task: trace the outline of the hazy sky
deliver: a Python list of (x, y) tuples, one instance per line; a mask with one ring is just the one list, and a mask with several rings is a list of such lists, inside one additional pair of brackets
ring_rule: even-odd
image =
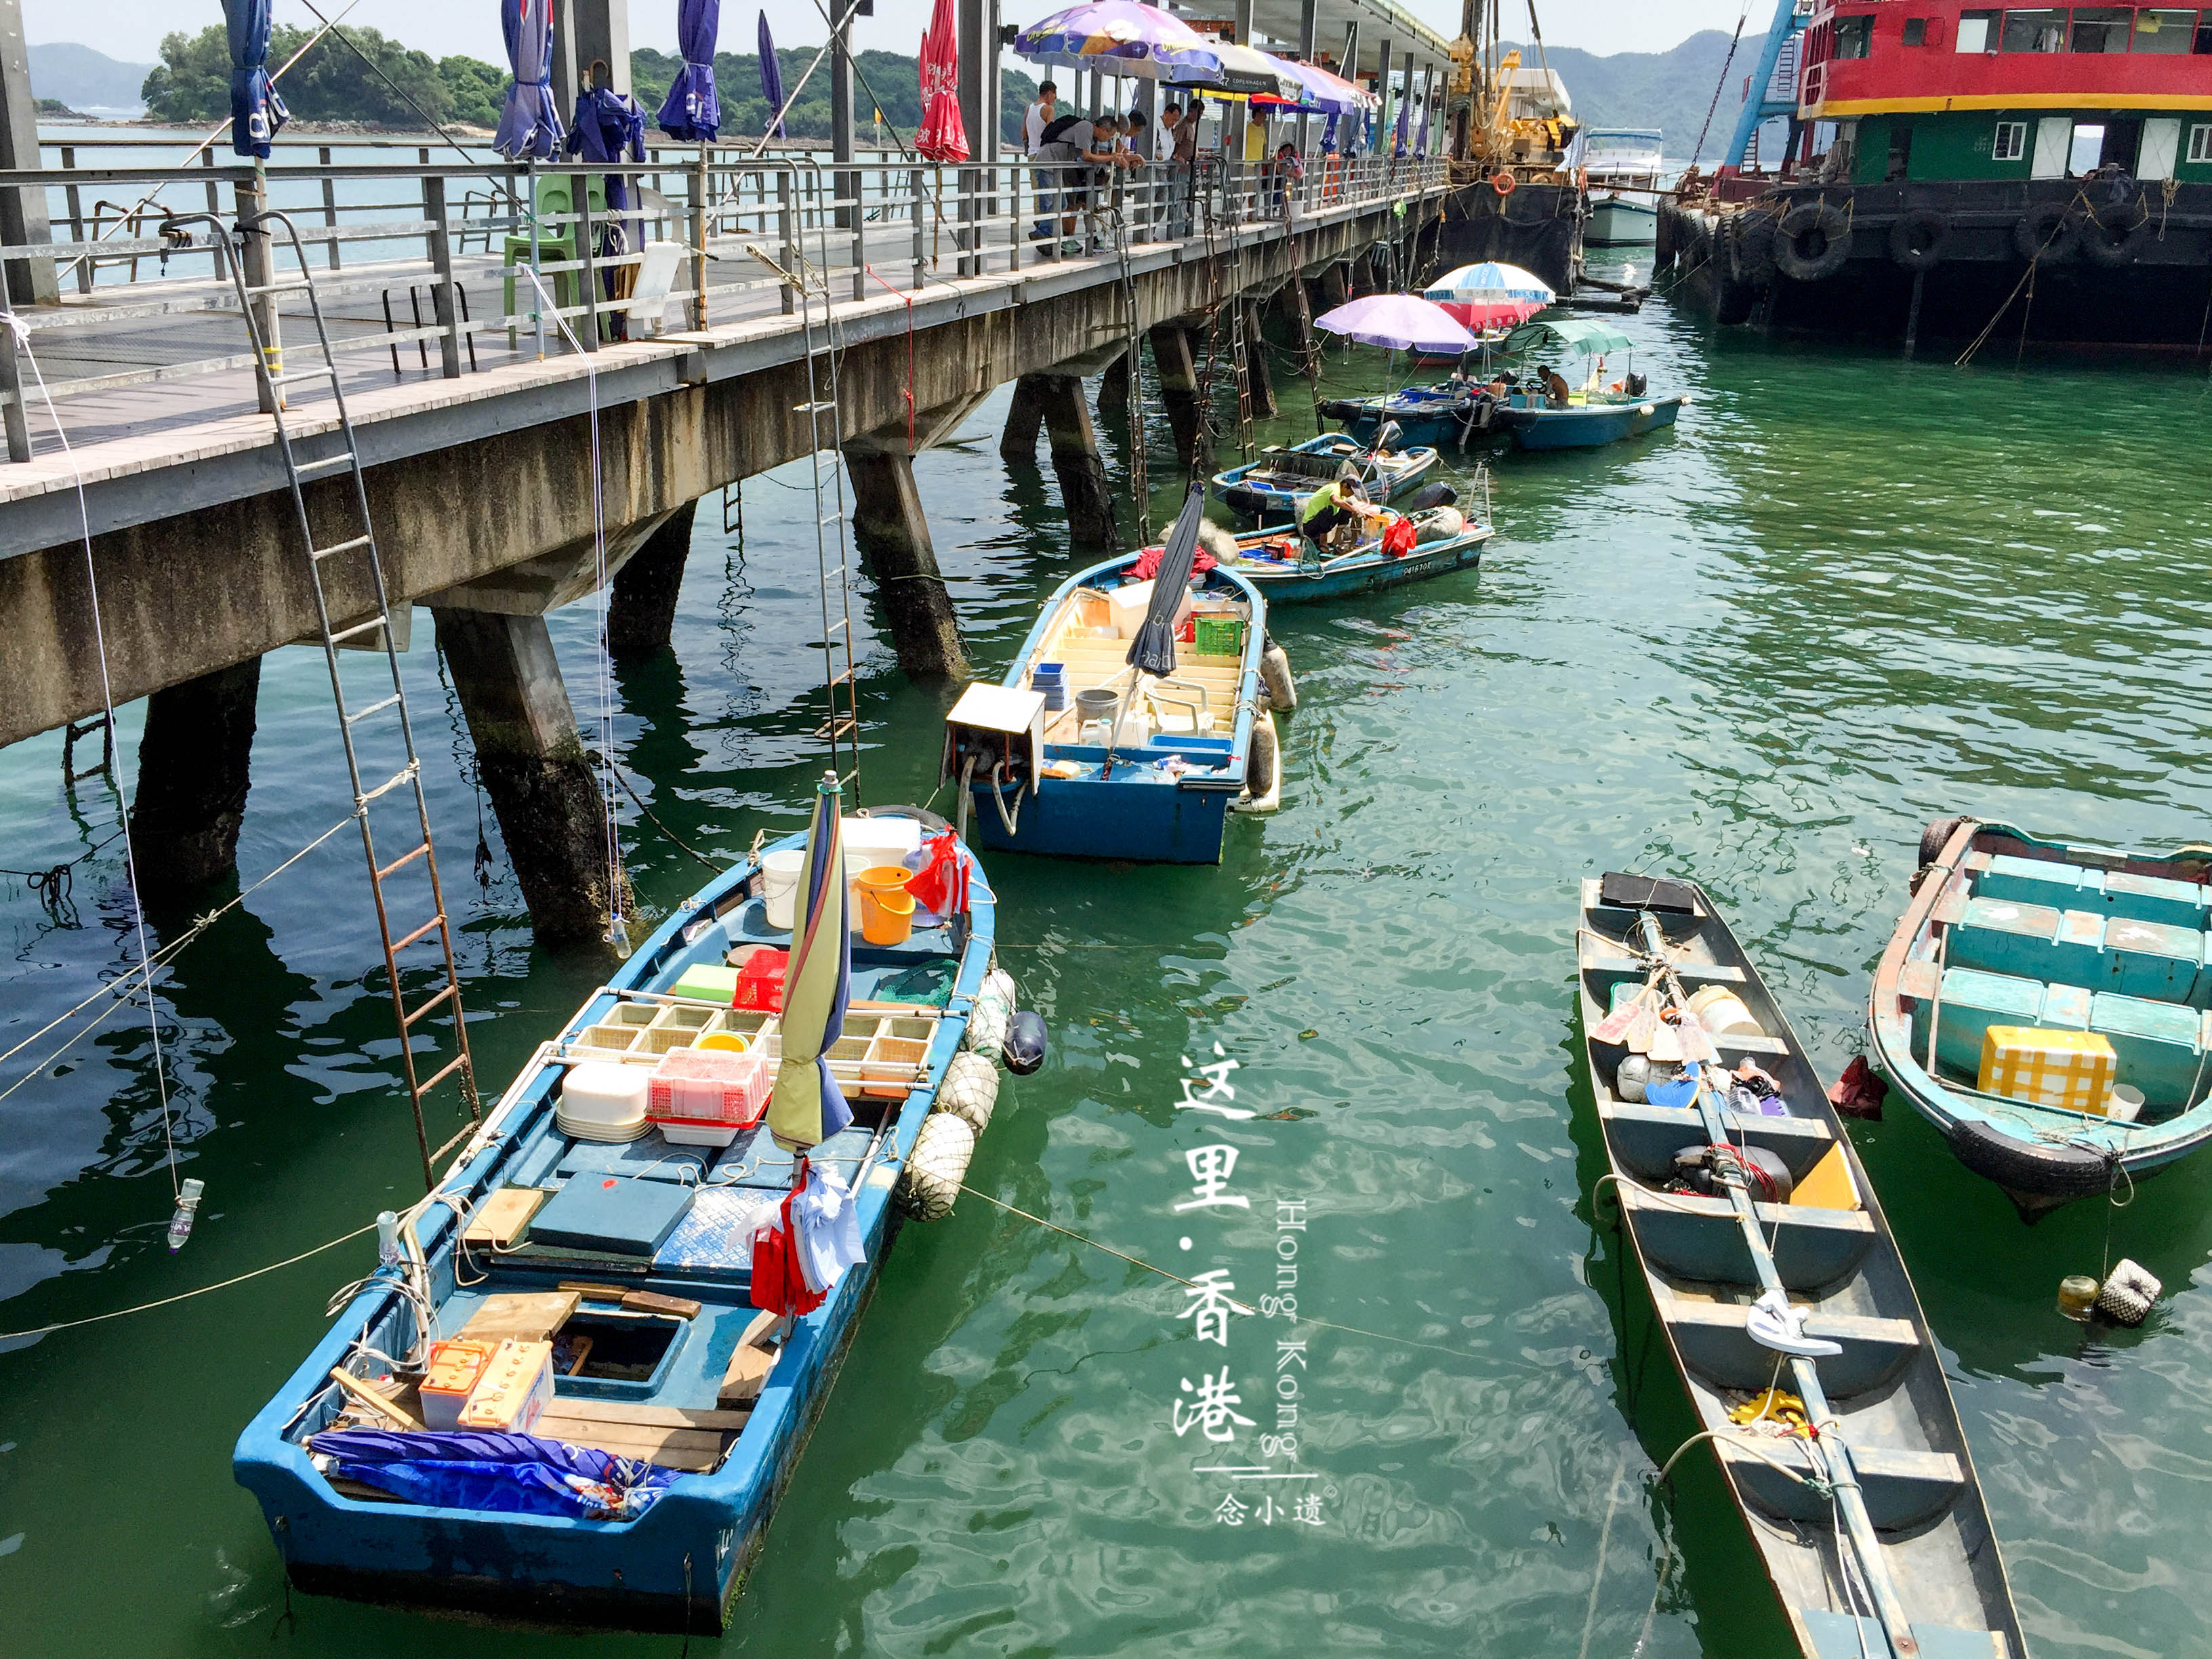
[[(1547, 42), (1603, 52), (1663, 50), (1700, 27), (1734, 28), (1743, 0), (1553, 0), (1540, 11)], [(21, 0), (27, 35), (31, 42), (78, 41), (125, 61), (154, 62), (163, 33), (222, 21), (220, 4), (198, 0)], [(504, 61), (496, 0), (361, 0), (345, 21), (371, 27), (437, 55), (461, 52), (498, 64)], [(876, 16), (854, 21), (858, 45), (913, 53), (928, 19), (930, 0), (876, 0)], [(770, 22), (780, 45), (818, 44), (828, 33), (810, 0), (776, 0)], [(675, 0), (630, 0), (633, 44), (673, 51)], [(725, 50), (750, 50), (759, 0), (724, 0), (721, 37)], [(1456, 32), (1460, 10), (1455, 0), (1403, 0), (1447, 37)], [(1067, 0), (1034, 0), (1034, 16), (1019, 0), (1001, 0), (1002, 15), (1008, 22), (1026, 22), (1057, 9)], [(278, 21), (312, 27), (314, 19), (301, 0), (274, 0)], [(1772, 6), (1753, 0), (1753, 27), (1763, 27)], [(1504, 7), (1509, 34), (1525, 32), (1515, 24), (1519, 5)], [(344, 0), (314, 0), (326, 15)]]

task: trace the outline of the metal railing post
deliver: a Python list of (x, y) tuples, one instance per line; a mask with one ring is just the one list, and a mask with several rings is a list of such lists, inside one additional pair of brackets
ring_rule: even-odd
[(918, 290), (923, 286), (928, 263), (926, 254), (925, 223), (928, 198), (925, 187), (923, 169), (916, 166), (909, 173), (913, 227), (912, 246), (913, 287)]
[[(266, 226), (258, 222), (267, 204), (259, 176), (238, 182), (234, 193), (240, 236), (239, 256), (245, 283), (250, 289), (267, 288), (273, 280), (270, 237)], [(274, 380), (283, 373), (278, 307), (274, 295), (264, 292), (249, 295), (253, 325), (261, 341), (266, 374), (256, 376), (257, 404), (263, 413), (276, 414), (280, 407), (280, 392)], [(219, 247), (222, 238), (212, 238)]]
[[(222, 239), (210, 238), (210, 248), (214, 274), (218, 282), (228, 281), (229, 273)], [(207, 207), (210, 214), (220, 218), (222, 212), (222, 204), (217, 184), (211, 180), (205, 185)], [(215, 148), (210, 145), (203, 154), (204, 165), (211, 171), (218, 165)], [(131, 230), (135, 236), (137, 228), (134, 226)], [(134, 262), (133, 272), (135, 279), (136, 267)]]
[[(799, 275), (797, 266), (797, 232), (793, 215), (793, 173), (788, 164), (779, 167), (776, 174), (781, 261), (785, 270), (795, 276)], [(779, 284), (781, 311), (787, 316), (795, 309), (795, 297), (789, 283)]]
[(1021, 269), (1027, 228), (1022, 204), (1022, 193), (1026, 167), (1025, 163), (1015, 162), (1009, 169), (1011, 182), (1009, 195), (1012, 216), (1008, 226), (1009, 270), (1018, 271)]
[[(852, 194), (850, 198), (851, 257), (853, 266), (852, 297), (857, 301), (866, 298), (866, 280), (865, 251), (865, 192), (863, 175), (858, 170), (841, 176), (850, 179)], [(842, 198), (844, 186), (839, 185), (838, 196)]]
[[(321, 181), (324, 223), (333, 234), (326, 244), (327, 264), (329, 268), (335, 270), (341, 268), (341, 256), (336, 234), (337, 221), (334, 180), (326, 175)], [(331, 146), (320, 146), (318, 151), (319, 164), (327, 168), (333, 165), (333, 153)]]
[(441, 330), (440, 343), (441, 377), (453, 380), (460, 376), (460, 343), (453, 262), (453, 239), (448, 215), (446, 178), (428, 175), (422, 181), (425, 216), (434, 227), (428, 237), (430, 262), (434, 269), (433, 307), (436, 325)]
[(588, 192), (589, 173), (580, 171), (573, 174), (572, 205), (575, 216), (575, 244), (581, 263), (580, 301), (584, 308), (578, 320), (581, 325), (575, 334), (585, 351), (597, 351), (599, 345), (598, 282)]
[[(85, 240), (80, 187), (71, 182), (64, 187), (72, 240), (81, 243)], [(93, 287), (93, 264), (89, 256), (81, 255), (75, 260), (76, 285), (81, 293), (91, 293)], [(68, 170), (75, 168), (75, 147), (64, 146), (59, 150), (63, 168)]]
[(707, 197), (709, 183), (707, 145), (702, 142), (697, 164), (686, 174), (689, 236), (691, 243), (694, 275), (694, 305), (693, 328), (702, 331), (708, 327), (708, 313), (707, 296), (708, 235)]
[(12, 463), (27, 462), (32, 457), (25, 402), (17, 354), (18, 345), (12, 330), (0, 330), (0, 336), (4, 336), (4, 344), (0, 344), (0, 395), (6, 398), (4, 411), (0, 411), (0, 420), (3, 420), (9, 461)]

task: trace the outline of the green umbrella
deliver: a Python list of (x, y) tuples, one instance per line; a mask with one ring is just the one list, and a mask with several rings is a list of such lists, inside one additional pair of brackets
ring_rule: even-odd
[(1498, 348), (1504, 355), (1519, 356), (1557, 348), (1592, 354), (1634, 349), (1634, 342), (1619, 329), (1595, 320), (1580, 319), (1534, 319), (1513, 329)]

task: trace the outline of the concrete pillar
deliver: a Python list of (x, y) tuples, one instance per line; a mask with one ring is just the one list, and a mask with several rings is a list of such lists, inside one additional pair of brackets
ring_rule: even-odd
[(1018, 378), (1000, 445), (1000, 453), (1003, 462), (1035, 464), (1036, 440), (1045, 422), (1044, 377), (1028, 374)]
[(1345, 266), (1340, 263), (1333, 263), (1324, 268), (1317, 280), (1321, 287), (1322, 310), (1325, 312), (1346, 303), (1350, 297)]
[(570, 124), (581, 83), (581, 64), (577, 55), (578, 12), (593, 0), (550, 0), (554, 11), (555, 22), (550, 75), (555, 104), (565, 132)]
[(232, 872), (250, 783), (250, 759), (262, 659), (258, 656), (152, 693), (139, 747), (137, 782), (130, 817), (131, 849), (142, 891), (149, 896), (197, 888)]
[[(629, 23), (627, 0), (569, 0), (574, 9), (573, 38), (574, 65), (580, 86), (586, 83), (586, 73), (593, 62), (605, 62), (610, 71), (605, 83), (619, 94), (631, 93)], [(564, 125), (568, 122), (574, 108), (573, 98), (561, 111)]]
[(612, 580), (608, 622), (609, 649), (617, 658), (653, 655), (671, 644), (673, 621), (689, 553), (697, 501), (687, 503), (661, 522), (617, 572)]
[(936, 560), (929, 529), (916, 489), (910, 455), (902, 449), (848, 446), (844, 454), (854, 489), (854, 538), (877, 588), (902, 669), (916, 679), (960, 679), (969, 672), (952, 606)]
[[(34, 171), (41, 167), (37, 136), (35, 99), (30, 78), (20, 0), (0, 0), (0, 169)], [(0, 241), (15, 245), (46, 243), (51, 238), (45, 190), (24, 188), (0, 191)], [(16, 305), (59, 303), (55, 261), (48, 258), (8, 261), (5, 270), (6, 295)]]
[(1409, 49), (1402, 56), (1402, 78), (1401, 96), (1408, 101), (1408, 125), (1406, 155), (1410, 157), (1414, 146), (1414, 126), (1410, 101), (1413, 98), (1414, 85), (1414, 52)]
[(1279, 410), (1272, 380), (1267, 346), (1261, 326), (1260, 305), (1255, 300), (1245, 299), (1242, 302), (1245, 309), (1246, 381), (1251, 412), (1255, 419), (1273, 418)]
[(1000, 158), (1000, 91), (999, 28), (1000, 0), (957, 0), (957, 96), (972, 161), (994, 164)]
[(1121, 417), (1126, 414), (1128, 402), (1128, 355), (1124, 353), (1106, 368), (1101, 375), (1097, 398), (1097, 413), (1102, 419)]
[(1380, 100), (1376, 113), (1374, 154), (1386, 157), (1391, 152), (1394, 110), (1391, 95), (1391, 40), (1386, 33), (1377, 43), (1376, 91)]
[[(854, 155), (854, 81), (850, 52), (850, 21), (834, 35), (830, 64), (832, 161), (850, 164)], [(849, 200), (859, 196), (860, 174), (854, 171), (833, 173), (835, 195)], [(836, 210), (836, 223), (841, 228), (850, 229), (855, 222), (854, 209), (842, 208)], [(866, 280), (855, 272), (857, 280)]]
[(538, 934), (548, 942), (599, 939), (609, 913), (607, 828), (600, 783), (586, 756), (543, 615), (434, 608), (437, 637), (470, 728), (483, 784), (491, 801)]
[(1178, 459), (1187, 470), (1203, 470), (1211, 461), (1211, 438), (1200, 396), (1199, 375), (1187, 331), (1179, 325), (1170, 323), (1148, 331), (1162, 398), (1166, 407), (1176, 441)]
[(1054, 471), (1058, 478), (1073, 541), (1079, 545), (1103, 548), (1113, 546), (1118, 535), (1106, 471), (1079, 377), (1054, 374), (1023, 378), (1037, 380)]

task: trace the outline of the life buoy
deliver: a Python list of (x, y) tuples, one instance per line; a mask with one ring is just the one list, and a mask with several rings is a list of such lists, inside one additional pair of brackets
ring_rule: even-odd
[(1822, 200), (1802, 202), (1784, 215), (1777, 228), (1773, 253), (1777, 268), (1797, 281), (1810, 282), (1823, 280), (1838, 273), (1850, 257), (1851, 240), (1850, 216), (1842, 210)]
[(1934, 209), (1920, 208), (1904, 212), (1890, 227), (1887, 237), (1888, 252), (1893, 262), (1905, 270), (1917, 272), (1931, 269), (1941, 263), (1950, 226), (1947, 216)]
[(1516, 182), (1510, 172), (1501, 170), (1492, 176), (1490, 182), (1494, 191), (1501, 198), (1510, 196), (1516, 187)]
[(2048, 203), (2030, 209), (2013, 228), (2013, 241), (2016, 252), (2021, 258), (2049, 264), (2069, 259), (2080, 244), (2080, 225), (2070, 216), (2069, 204)]
[(2079, 248), (2088, 262), (2108, 270), (2136, 264), (2154, 234), (2146, 205), (2140, 198), (2094, 212), (2081, 228)]

